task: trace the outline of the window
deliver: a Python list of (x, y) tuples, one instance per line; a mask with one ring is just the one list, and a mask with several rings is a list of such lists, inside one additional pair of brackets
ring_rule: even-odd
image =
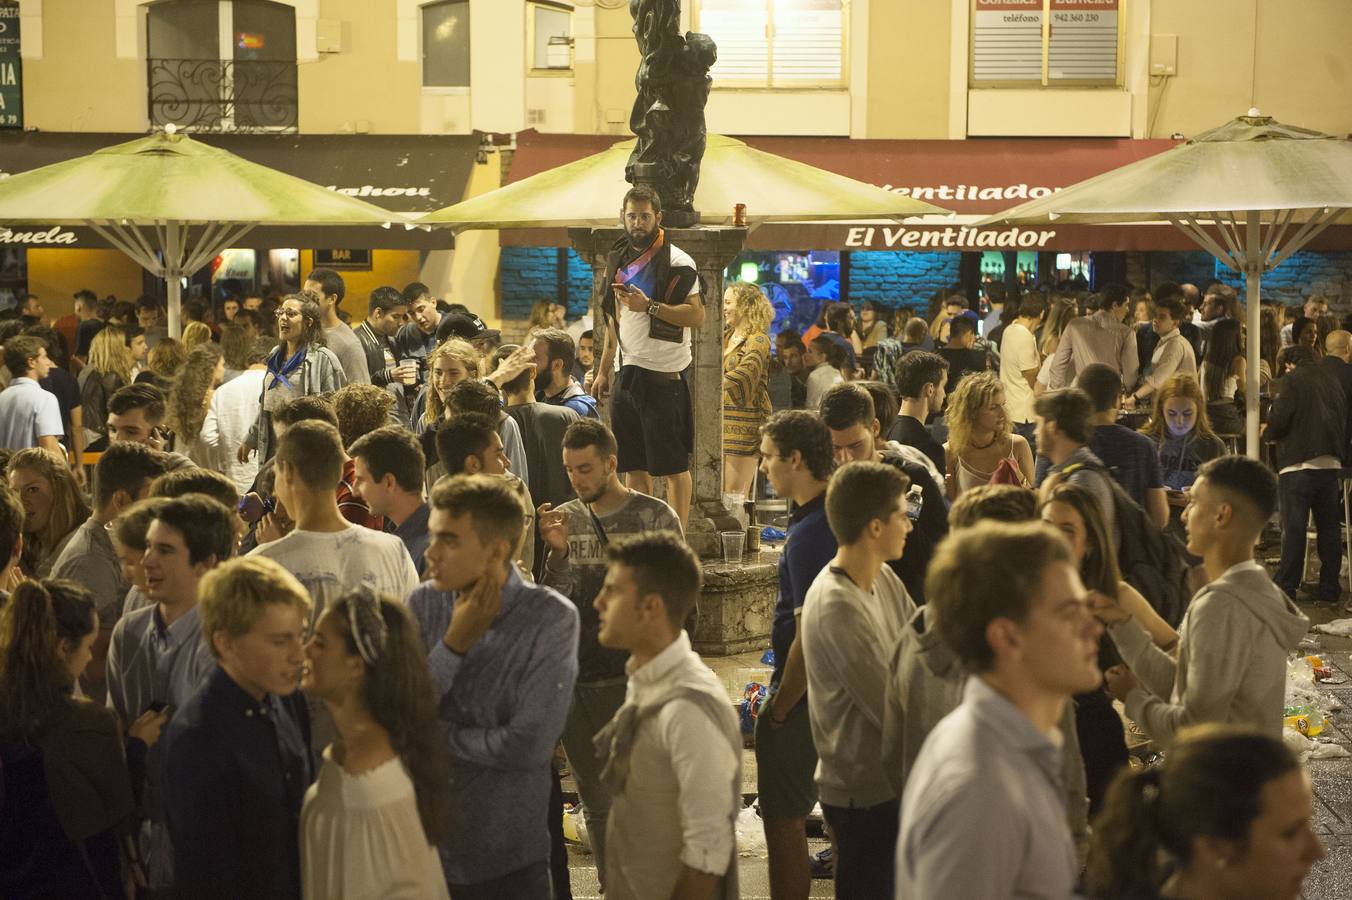
[(1117, 86), (1121, 84), (1123, 0), (972, 0), (970, 79), (973, 87)]
[(572, 10), (566, 7), (542, 3), (532, 3), (528, 5), (529, 24), (531, 39), (531, 70), (571, 71), (573, 67), (572, 58)]
[(422, 6), (423, 87), (452, 87), (465, 88), (470, 86), (470, 6), (468, 0), (443, 0)]
[(293, 8), (266, 0), (169, 0), (149, 6), (147, 24), (149, 111), (152, 125), (174, 124), (192, 130), (225, 131), (296, 131), (298, 122), (295, 21)]
[(694, 29), (710, 35), (718, 46), (718, 60), (711, 71), (715, 88), (815, 88), (844, 86), (845, 16), (843, 0), (699, 0)]

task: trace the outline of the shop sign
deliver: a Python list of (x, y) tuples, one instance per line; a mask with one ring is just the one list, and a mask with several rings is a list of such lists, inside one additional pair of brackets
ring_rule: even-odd
[(1044, 5), (1042, 0), (975, 0), (972, 28), (972, 62), (971, 75), (974, 83), (1026, 82), (1037, 83), (1042, 82)]
[(370, 271), (372, 267), (372, 251), (368, 249), (317, 249), (313, 251), (315, 267), (338, 269)]
[(957, 251), (981, 249), (1044, 249), (1057, 234), (1056, 230), (1014, 227), (977, 229), (968, 226), (912, 227), (899, 225), (895, 226), (858, 226), (849, 228), (844, 243), (846, 248), (879, 249), (950, 250)]
[(22, 62), (20, 55), (20, 8), (17, 0), (4, 0), (0, 5), (0, 128), (23, 128)]
[(1119, 25), (1119, 0), (1050, 0), (1050, 14), (1048, 48), (1048, 81), (1086, 81), (1115, 82), (1117, 77)]

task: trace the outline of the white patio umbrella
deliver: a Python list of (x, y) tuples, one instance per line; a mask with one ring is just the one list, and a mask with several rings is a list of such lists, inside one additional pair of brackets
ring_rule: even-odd
[(42, 224), (87, 226), (149, 271), (167, 280), (170, 335), (180, 335), (181, 278), (192, 274), (259, 224), (287, 226), (349, 225), (415, 226), (393, 212), (252, 162), (179, 133), (170, 125), (160, 132), (83, 156), (0, 179), (0, 225)]
[(1352, 143), (1344, 139), (1278, 122), (1251, 109), (1248, 114), (1200, 135), (1172, 149), (1087, 180), (980, 221), (977, 227), (1010, 224), (1174, 224), (1231, 269), (1245, 274), (1247, 317), (1246, 437), (1248, 454), (1256, 458), (1259, 450), (1259, 350), (1261, 275), (1276, 267), (1333, 223), (1352, 223)]

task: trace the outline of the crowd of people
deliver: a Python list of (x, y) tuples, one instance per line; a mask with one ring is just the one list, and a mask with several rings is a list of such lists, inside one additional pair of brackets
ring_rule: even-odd
[[(227, 296), (216, 317), (185, 303), (183, 337), (169, 338), (153, 298), (121, 305), (81, 291), (72, 322), (47, 324), (31, 304), (0, 325), (7, 382), (0, 395), (0, 895), (19, 897), (569, 898), (558, 748), (566, 757), (607, 898), (738, 897), (737, 822), (743, 806), (743, 738), (725, 687), (693, 649), (689, 632), (703, 573), (684, 537), (692, 503), (691, 341), (707, 305), (692, 259), (667, 238), (657, 195), (635, 187), (622, 202), (623, 234), (608, 255), (599, 344), (556, 303), (542, 301), (520, 346), (420, 284), (375, 289), (356, 328), (345, 320), (342, 276), (320, 268), (284, 297)], [(1273, 359), (1267, 433), (1279, 471), (1232, 452), (1210, 426), (1213, 404), (1234, 401), (1244, 375), (1234, 292), (1209, 287), (1194, 325), (1185, 286), (1163, 286), (1149, 299), (1112, 286), (1095, 296), (1009, 297), (983, 326), (959, 294), (940, 297), (931, 321), (911, 317), (890, 337), (882, 307), (830, 306), (816, 334), (769, 336), (772, 308), (755, 285), (731, 284), (722, 298), (725, 493), (746, 499), (760, 482), (791, 504), (771, 628), (774, 673), (754, 723), (757, 801), (776, 900), (807, 898), (812, 874), (805, 823), (819, 802), (831, 833), (836, 897), (1187, 897), (1293, 897), (1321, 855), (1308, 777), (1279, 740), (1286, 659), (1309, 625), (1293, 601), (1302, 579), (1306, 516), (1320, 528), (1321, 600), (1337, 597), (1340, 523), (1327, 503), (1347, 449), (1349, 333), (1292, 323), (1292, 347)], [(1159, 767), (1132, 766), (1116, 702), (1166, 757)], [(1275, 581), (1253, 556), (1279, 504), (1286, 534)], [(1140, 432), (1118, 422), (1138, 403), (1153, 410)]]

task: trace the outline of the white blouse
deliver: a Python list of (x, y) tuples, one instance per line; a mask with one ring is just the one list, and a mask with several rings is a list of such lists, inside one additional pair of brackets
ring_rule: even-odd
[(436, 848), (429, 844), (419, 816), (413, 783), (397, 757), (360, 776), (349, 775), (331, 757), (331, 748), (324, 751), (324, 761), (318, 779), (307, 791), (301, 816), (301, 852), (303, 895), (306, 900), (448, 900), (448, 890)]

